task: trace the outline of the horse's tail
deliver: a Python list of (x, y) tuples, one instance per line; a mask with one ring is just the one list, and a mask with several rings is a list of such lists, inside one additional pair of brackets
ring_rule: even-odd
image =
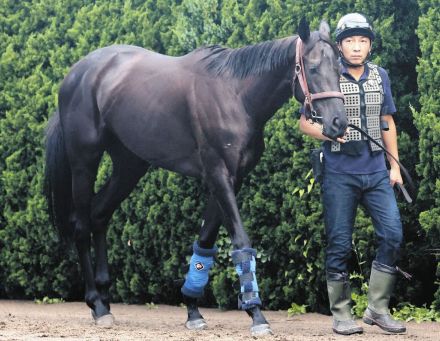
[(66, 241), (72, 240), (74, 231), (74, 225), (70, 222), (70, 218), (72, 205), (72, 177), (66, 152), (64, 138), (60, 122), (58, 109), (49, 121), (46, 130), (45, 148), (46, 152), (45, 177), (45, 193), (48, 205), (50, 218), (52, 223), (58, 230), (61, 240)]

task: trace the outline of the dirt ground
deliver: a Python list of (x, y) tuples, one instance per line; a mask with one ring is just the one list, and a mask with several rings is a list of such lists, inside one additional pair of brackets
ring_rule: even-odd
[[(151, 307), (136, 305), (112, 304), (112, 311), (116, 320), (115, 325), (109, 329), (105, 329), (95, 326), (91, 316), (90, 311), (84, 303), (64, 303), (45, 305), (39, 305), (29, 301), (18, 301), (0, 300), (0, 340), (133, 340), (241, 340), (258, 339), (251, 336), (249, 329), (251, 321), (243, 311), (222, 311), (214, 309), (200, 309), (209, 326), (208, 330), (198, 331), (189, 331), (183, 326), (186, 319), (186, 308), (162, 305)], [(407, 324), (407, 333), (403, 335), (387, 335), (376, 327), (368, 326), (359, 321), (364, 326), (364, 334), (346, 337), (334, 335), (331, 329), (331, 317), (318, 314), (310, 314), (288, 317), (286, 311), (266, 311), (265, 314), (275, 335), (258, 338), (264, 340), (357, 340), (378, 341), (385, 340), (389, 341), (400, 340), (440, 340), (440, 323), (419, 323), (411, 322)]]

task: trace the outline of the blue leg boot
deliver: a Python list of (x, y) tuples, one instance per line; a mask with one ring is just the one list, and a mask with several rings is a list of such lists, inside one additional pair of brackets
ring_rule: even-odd
[(232, 259), (239, 277), (241, 290), (238, 300), (238, 308), (246, 311), (253, 320), (253, 324), (250, 329), (252, 336), (260, 336), (273, 334), (268, 323), (260, 311), (260, 307), (262, 304), (259, 294), (259, 290), (255, 273), (256, 275), (256, 250), (251, 248), (246, 248), (244, 249), (236, 250), (232, 252)]
[(190, 261), (189, 270), (186, 276), (186, 279), (181, 289), (181, 291), (184, 296), (184, 300), (187, 306), (188, 314), (188, 318), (186, 324), (185, 324), (188, 329), (194, 330), (198, 330), (207, 328), (207, 324), (198, 310), (197, 303), (197, 298), (202, 297), (204, 292), (204, 288), (208, 282), (209, 276), (209, 271), (214, 262), (214, 257), (217, 252), (217, 248), (207, 249), (202, 248), (194, 241), (193, 248), (193, 254)]
[(256, 306), (261, 306), (261, 301), (259, 297), (259, 291), (256, 276), (255, 277), (256, 269), (256, 262), (255, 258), (256, 254), (256, 250), (251, 248), (246, 248), (244, 249), (232, 251), (232, 259), (235, 266), (237, 274), (239, 275), (241, 291), (238, 301), (238, 309), (247, 310)]
[(212, 266), (214, 262), (214, 257), (217, 252), (217, 247), (210, 249), (204, 249), (199, 246), (195, 241), (193, 247), (193, 254), (190, 261), (189, 271), (188, 271), (185, 282), (180, 291), (185, 295), (189, 297), (196, 298), (202, 297), (204, 292), (205, 287), (208, 282), (209, 275), (209, 271)]

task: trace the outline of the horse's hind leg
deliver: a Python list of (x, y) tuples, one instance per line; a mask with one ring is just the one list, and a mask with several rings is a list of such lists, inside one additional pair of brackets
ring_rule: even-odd
[(75, 242), (85, 282), (85, 299), (87, 304), (94, 312), (98, 316), (108, 315), (109, 311), (102, 301), (95, 285), (94, 273), (91, 256), (91, 205), (96, 174), (101, 154), (96, 152), (91, 146), (85, 147), (71, 154), (70, 160), (72, 167), (72, 194), (74, 210), (75, 228)]
[(74, 238), (85, 283), (85, 300), (95, 316), (100, 317), (107, 316), (107, 320), (113, 319), (106, 305), (102, 300), (95, 283), (95, 277), (91, 249), (91, 234), (92, 230), (91, 215), (92, 200), (94, 196), (94, 186), (98, 167), (104, 151), (103, 145), (105, 141), (105, 135), (101, 125), (97, 124), (100, 115), (96, 112), (93, 99), (83, 88), (69, 91), (61, 89), (59, 99), (60, 118), (64, 134), (66, 152), (69, 160), (72, 177), (72, 213), (71, 218), (75, 223)]
[(92, 224), (92, 230), (96, 256), (95, 283), (101, 299), (109, 311), (110, 310), (109, 297), (109, 288), (111, 284), (109, 273), (107, 251), (106, 235), (108, 223), (115, 210), (119, 207), (120, 203), (129, 195), (139, 180), (145, 173), (149, 166), (148, 163), (140, 159), (122, 145), (119, 141), (113, 140), (109, 149), (109, 153), (111, 157), (113, 165), (113, 170), (110, 177), (104, 186), (95, 196), (92, 201), (92, 210), (91, 214)]

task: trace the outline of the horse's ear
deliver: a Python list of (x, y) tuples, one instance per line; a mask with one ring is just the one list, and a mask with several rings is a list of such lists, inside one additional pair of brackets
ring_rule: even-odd
[(305, 42), (309, 39), (310, 35), (310, 30), (308, 22), (306, 21), (305, 17), (303, 17), (300, 22), (298, 30), (298, 33), (302, 41)]
[(321, 21), (319, 29), (319, 33), (323, 36), (329, 39), (330, 41), (330, 28), (327, 22), (325, 21)]

